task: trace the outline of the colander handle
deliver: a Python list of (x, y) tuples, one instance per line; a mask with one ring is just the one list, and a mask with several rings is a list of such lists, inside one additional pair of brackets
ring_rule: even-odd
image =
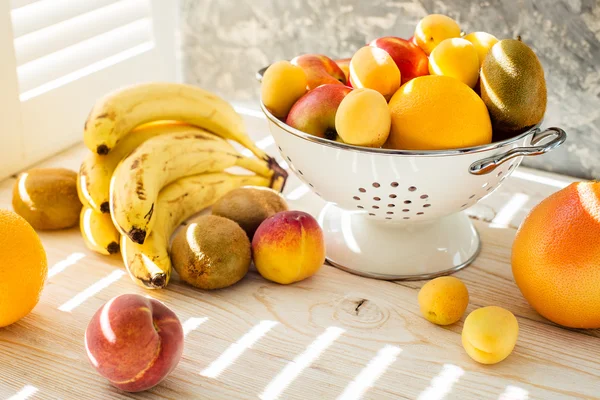
[[(531, 146), (525, 147), (518, 147), (510, 150), (504, 153), (495, 155), (472, 163), (469, 169), (469, 173), (476, 175), (484, 175), (489, 173), (505, 162), (517, 157), (526, 156), (534, 156), (543, 154), (559, 146), (565, 141), (567, 136), (565, 131), (556, 127), (550, 127), (543, 131), (538, 130), (532, 135)], [(553, 138), (544, 144), (535, 146), (536, 144), (548, 138)]]

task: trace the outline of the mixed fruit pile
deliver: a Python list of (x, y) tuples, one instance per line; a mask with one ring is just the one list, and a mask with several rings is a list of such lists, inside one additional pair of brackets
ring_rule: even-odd
[(473, 147), (511, 138), (540, 123), (545, 113), (547, 96), (543, 69), (535, 53), (519, 39), (499, 40), (487, 32), (474, 32), (464, 35), (457, 22), (447, 16), (432, 13), (418, 23), (413, 37), (407, 40), (396, 37), (382, 37), (357, 50), (351, 58), (335, 60), (321, 54), (303, 54), (289, 61), (280, 61), (269, 66), (262, 78), (261, 95), (263, 104), (270, 113), (291, 127), (318, 137), (358, 146), (407, 150), (440, 150)]

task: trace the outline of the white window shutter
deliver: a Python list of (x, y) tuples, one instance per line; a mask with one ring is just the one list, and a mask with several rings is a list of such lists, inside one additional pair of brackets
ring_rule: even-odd
[(38, 161), (82, 140), (82, 130), (86, 117), (95, 101), (108, 92), (119, 87), (143, 81), (176, 81), (175, 39), (176, 17), (176, 3), (170, 1), (150, 0), (11, 0), (12, 31), (22, 126), (23, 162), (20, 168)]

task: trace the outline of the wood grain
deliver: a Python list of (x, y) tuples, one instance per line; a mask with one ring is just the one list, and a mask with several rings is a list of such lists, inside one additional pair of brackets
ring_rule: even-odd
[[(19, 322), (0, 330), (0, 397), (8, 398), (29, 385), (37, 389), (29, 399), (129, 399), (236, 399), (257, 398), (290, 363), (297, 362), (316, 339), (330, 328), (340, 328), (344, 331), (282, 390), (280, 399), (336, 399), (384, 346), (394, 346), (402, 350), (370, 388), (364, 388), (364, 399), (414, 399), (427, 395), (432, 399), (497, 399), (507, 390), (526, 391), (529, 399), (600, 398), (600, 330), (572, 330), (559, 327), (544, 319), (529, 307), (513, 282), (510, 269), (510, 249), (517, 227), (527, 210), (572, 179), (522, 168), (492, 195), (469, 211), (483, 240), (483, 250), (475, 263), (457, 274), (468, 286), (470, 293), (469, 311), (485, 305), (501, 305), (517, 315), (520, 327), (519, 339), (513, 354), (503, 362), (493, 366), (478, 365), (465, 354), (460, 341), (462, 321), (445, 328), (432, 325), (420, 316), (416, 300), (417, 292), (424, 282), (385, 282), (358, 277), (325, 265), (316, 276), (288, 287), (267, 282), (254, 271), (232, 288), (210, 292), (197, 290), (174, 279), (166, 290), (149, 292), (135, 286), (126, 275), (81, 303), (70, 312), (59, 311), (59, 307), (85, 289), (123, 267), (119, 257), (102, 257), (86, 249), (77, 229), (41, 234), (51, 267), (79, 252), (82, 258), (49, 279), (40, 302), (31, 314)], [(158, 387), (140, 394), (125, 394), (113, 388), (91, 368), (85, 354), (82, 337), (89, 318), (104, 302), (121, 293), (141, 293), (163, 301), (177, 313), (183, 323), (191, 318), (208, 318), (187, 335), (183, 359), (175, 371)], [(262, 322), (273, 321), (275, 325), (213, 379), (200, 373), (222, 356), (230, 346)], [(528, 196), (527, 202), (504, 227), (491, 222), (517, 192)], [(63, 166), (76, 169), (85, 151), (81, 145), (44, 162), (43, 166)], [(324, 204), (315, 194), (309, 193), (291, 202), (292, 206), (316, 214)], [(14, 178), (0, 183), (0, 207), (10, 208), (10, 192)], [(460, 372), (458, 379), (451, 387), (443, 386), (449, 371)], [(285, 190), (289, 194), (302, 184), (293, 176)], [(264, 121), (255, 122), (251, 130), (265, 134)]]

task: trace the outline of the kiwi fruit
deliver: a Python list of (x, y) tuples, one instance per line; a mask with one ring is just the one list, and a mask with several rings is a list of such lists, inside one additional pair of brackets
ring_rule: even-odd
[(238, 223), (248, 236), (251, 241), (255, 232), (264, 220), (277, 213), (288, 209), (287, 203), (281, 195), (276, 191), (271, 188), (246, 186), (232, 190), (217, 201), (212, 208), (212, 214), (224, 217), (232, 220)]
[(191, 285), (203, 289), (218, 289), (230, 286), (242, 279), (248, 271), (251, 263), (251, 244), (246, 234), (238, 224), (233, 221), (223, 217), (212, 215), (203, 215), (192, 220), (178, 232), (173, 241), (171, 249), (171, 259), (174, 267), (182, 280)]
[(82, 206), (77, 193), (77, 173), (68, 169), (56, 168), (49, 168), (45, 169), (32, 169), (19, 174), (13, 188), (12, 206), (16, 213), (23, 217), (35, 230), (53, 230), (70, 228), (77, 225)]
[(547, 101), (547, 92), (544, 72), (541, 64), (533, 50), (520, 40), (504, 39), (494, 45), (484, 60), (480, 73), (480, 86), (481, 96), (489, 111), (492, 123), (494, 141), (507, 139), (525, 131), (541, 122), (545, 113)]

